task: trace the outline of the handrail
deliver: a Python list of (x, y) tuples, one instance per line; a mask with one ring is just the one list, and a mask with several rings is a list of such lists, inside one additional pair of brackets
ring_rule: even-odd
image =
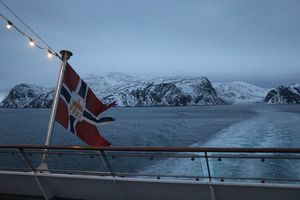
[(35, 145), (29, 144), (21, 145), (18, 144), (14, 145), (0, 145), (0, 149), (47, 149), (52, 150), (50, 149), (69, 150), (89, 150), (120, 151), (124, 151), (157, 152), (225, 152), (223, 153), (229, 152), (234, 153), (232, 152), (241, 153), (300, 153), (300, 148), (235, 148), (229, 147), (231, 148), (221, 147), (150, 147), (130, 146), (126, 147), (120, 146), (100, 147), (82, 146), (74, 146), (52, 145), (47, 146), (43, 145)]
[[(291, 169), (293, 166), (286, 165), (285, 160), (296, 160), (299, 164), (300, 158), (300, 148), (236, 148), (214, 147), (142, 147), (138, 146), (124, 147), (119, 146), (105, 147), (72, 146), (54, 145), (49, 146), (28, 144), (23, 145), (19, 144), (13, 145), (0, 145), (0, 153), (12, 154), (13, 157), (16, 151), (25, 165), (25, 170), (42, 172), (47, 171), (52, 173), (81, 174), (102, 175), (115, 177), (116, 176), (141, 177), (145, 176), (160, 179), (161, 177), (180, 178), (191, 178), (197, 181), (203, 178), (211, 182), (219, 179), (222, 183), (225, 179), (230, 180), (260, 180), (262, 184), (268, 181), (289, 182), (300, 183), (300, 179), (290, 176), (283, 175), (281, 178), (270, 176), (265, 177), (258, 173), (253, 176), (247, 177), (239, 175), (229, 175), (225, 173), (221, 175), (216, 173), (223, 173), (222, 169), (232, 162), (236, 164), (235, 160), (244, 159), (257, 160), (262, 163), (269, 163), (274, 164), (272, 159), (279, 160), (278, 166), (285, 166), (285, 170)], [(147, 173), (143, 173), (132, 171), (127, 168), (123, 171), (123, 167), (119, 169), (116, 164), (118, 161), (112, 161), (116, 158), (125, 157), (130, 156), (140, 158), (146, 158), (145, 162), (147, 165), (154, 160), (160, 161), (165, 158), (187, 158), (192, 161), (198, 160), (195, 164), (200, 171), (192, 175), (186, 174), (168, 174), (166, 171), (158, 174)], [(99, 162), (91, 164), (99, 167), (94, 169), (93, 167), (89, 170), (83, 168), (82, 170), (70, 169), (60, 169), (56, 167), (50, 169), (32, 165), (39, 161), (40, 157), (32, 156), (35, 153), (43, 155), (46, 151), (47, 154), (56, 154), (60, 157), (65, 154), (70, 155), (87, 155), (91, 158), (98, 158)], [(270, 167), (270, 164), (263, 164), (262, 167)], [(129, 166), (135, 166), (135, 159)], [(16, 166), (12, 166), (11, 170), (17, 170)], [(229, 162), (220, 162), (224, 160), (229, 159)], [(126, 158), (126, 162), (130, 163), (130, 159)], [(222, 166), (216, 163), (224, 163)], [(228, 171), (232, 170), (229, 165)], [(5, 164), (1, 169), (5, 169)], [(65, 167), (62, 163), (61, 167)], [(55, 155), (53, 161), (55, 161)]]

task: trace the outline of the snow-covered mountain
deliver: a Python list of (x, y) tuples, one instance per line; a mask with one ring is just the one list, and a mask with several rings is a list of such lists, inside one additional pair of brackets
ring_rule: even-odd
[[(107, 103), (117, 100), (117, 106), (173, 106), (196, 105), (240, 104), (243, 103), (254, 103), (258, 102), (287, 104), (290, 103), (300, 103), (300, 85), (296, 84), (287, 86), (281, 86), (275, 89), (271, 90), (263, 88), (244, 82), (219, 82), (211, 84), (209, 80), (205, 77), (174, 77), (152, 78), (143, 79), (119, 73), (110, 73), (104, 76), (94, 75), (87, 75), (84, 79), (98, 97)], [(0, 105), (1, 107), (12, 108), (47, 108), (51, 107), (54, 94), (54, 88), (45, 88), (34, 85), (22, 83), (11, 89), (9, 93), (4, 99)]]
[[(172, 106), (195, 105), (206, 105), (227, 104), (223, 99), (218, 97), (215, 90), (208, 79), (204, 77), (181, 77), (163, 78), (141, 79), (118, 73), (110, 73), (105, 76), (90, 75), (85, 78), (84, 79), (98, 97), (105, 102), (110, 102), (116, 100), (118, 106)], [(26, 86), (25, 89), (19, 85), (13, 88), (8, 96), (2, 101), (2, 107), (37, 108), (46, 107), (50, 107), (52, 103), (53, 89), (43, 88), (26, 84), (20, 84)]]
[(182, 77), (142, 79), (118, 73), (110, 73), (106, 76), (100, 76), (90, 75), (85, 79), (88, 84), (94, 91), (97, 96), (102, 98), (105, 102), (117, 101), (117, 105), (122, 106), (167, 106), (190, 105), (206, 105), (225, 104), (224, 100), (218, 97), (217, 96), (215, 91), (208, 79), (204, 77)]
[(50, 108), (52, 105), (54, 94), (54, 89), (50, 89), (52, 90), (48, 90), (47, 92), (43, 93), (38, 96), (24, 107), (27, 108)]
[(243, 104), (261, 102), (263, 101), (270, 89), (267, 89), (256, 86), (248, 83), (242, 82), (215, 82), (217, 83), (213, 83), (213, 87), (216, 89), (217, 93), (218, 96), (222, 98), (227, 102), (231, 104)]
[(23, 108), (27, 106), (36, 98), (41, 95), (49, 92), (50, 89), (30, 84), (22, 83), (18, 85), (17, 85), (11, 89), (9, 93), (3, 100), (1, 104), (1, 107), (12, 108)]
[[(172, 78), (164, 78), (154, 79), (150, 81), (152, 82), (147, 82), (145, 87), (132, 90), (130, 94), (133, 98), (129, 100), (135, 104), (133, 105), (144, 106), (150, 106), (154, 105), (165, 106), (169, 106), (176, 105), (174, 106), (191, 105), (208, 105), (227, 104), (224, 100), (218, 97), (215, 90), (208, 79), (204, 77), (176, 77)], [(125, 103), (127, 101), (122, 101)]]
[(300, 84), (294, 84), (286, 86), (282, 85), (270, 91), (266, 96), (264, 100), (265, 103), (270, 104), (291, 104), (300, 103)]
[(120, 73), (108, 73), (108, 74), (104, 76), (94, 75), (89, 75), (84, 78), (84, 79), (89, 86), (93, 90), (95, 94), (105, 102), (107, 103), (116, 100), (118, 105), (121, 106), (133, 106), (135, 102), (131, 102), (130, 99), (132, 98), (130, 94), (131, 91), (136, 89), (145, 87), (147, 83), (146, 83), (148, 79), (144, 80)]

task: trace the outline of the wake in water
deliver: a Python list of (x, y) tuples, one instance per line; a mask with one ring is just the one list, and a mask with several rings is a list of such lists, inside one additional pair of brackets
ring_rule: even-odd
[[(288, 148), (300, 146), (300, 135), (297, 130), (300, 130), (300, 115), (295, 113), (278, 111), (271, 107), (263, 110), (256, 110), (257, 116), (234, 124), (224, 129), (212, 136), (210, 140), (204, 144), (200, 141), (190, 146), (193, 147), (198, 147), (202, 146), (209, 147), (264, 147), (262, 148), (275, 147)], [(261, 177), (262, 179), (265, 177), (270, 178), (293, 179), (300, 177), (299, 166), (300, 168), (300, 160), (283, 160), (268, 159), (264, 160), (258, 159), (221, 159), (221, 162), (216, 159), (209, 159), (210, 168), (212, 176), (221, 177)], [(198, 158), (193, 161), (189, 158), (174, 158), (160, 161), (151, 166), (147, 167), (143, 172), (150, 173), (156, 173), (172, 175), (180, 175), (207, 176), (207, 170), (204, 158)], [(290, 177), (293, 175), (297, 177)]]
[[(203, 146), (212, 147), (261, 147), (265, 148), (272, 147), (279, 147), (286, 148), (299, 147), (300, 143), (300, 134), (297, 133), (300, 128), (300, 115), (295, 113), (283, 112), (276, 110), (270, 109), (268, 110), (257, 110), (257, 116), (241, 122), (234, 124), (229, 127), (224, 129), (215, 135)], [(197, 143), (192, 146), (199, 146), (199, 143)]]

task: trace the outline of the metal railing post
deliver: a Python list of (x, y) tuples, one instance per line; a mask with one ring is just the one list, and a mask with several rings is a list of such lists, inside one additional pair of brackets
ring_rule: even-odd
[(119, 198), (122, 200), (126, 199), (123, 192), (122, 192), (115, 179), (115, 176), (108, 160), (106, 155), (105, 154), (104, 150), (100, 150), (102, 156), (107, 169), (111, 175), (114, 179), (113, 180), (114, 185), (118, 193)]
[(40, 190), (40, 191), (45, 199), (48, 200), (52, 199), (53, 196), (54, 198), (54, 194), (43, 184), (41, 182), (37, 176), (36, 177), (36, 172), (33, 167), (31, 162), (26, 155), (23, 149), (21, 148), (17, 148), (18, 154), (25, 164), (31, 171), (36, 182)]
[(30, 161), (25, 154), (23, 149), (22, 148), (19, 148), (15, 150), (17, 151), (19, 156), (29, 170), (33, 172), (34, 170), (34, 169)]
[(112, 177), (116, 177), (115, 176), (110, 165), (108, 160), (103, 150), (100, 150), (102, 156), (105, 164), (106, 166), (106, 170), (110, 172), (108, 173), (110, 173)]
[(207, 152), (204, 152), (205, 156), (207, 170), (209, 179), (209, 182), (211, 182), (211, 176), (209, 163), (208, 159)]

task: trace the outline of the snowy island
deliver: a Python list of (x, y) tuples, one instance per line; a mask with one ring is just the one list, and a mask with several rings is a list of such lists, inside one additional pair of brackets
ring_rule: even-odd
[[(105, 102), (110, 102), (116, 100), (118, 106), (175, 106), (198, 105), (214, 105), (256, 103), (281, 104), (289, 104), (300, 103), (300, 85), (296, 84), (285, 86), (280, 86), (274, 89), (269, 89), (263, 88), (244, 82), (220, 82), (212, 83), (205, 77), (177, 77), (151, 78), (145, 79), (134, 77), (119, 73), (110, 73), (104, 76), (90, 75), (84, 78), (87, 83), (93, 90), (97, 96)], [(52, 104), (52, 99), (54, 92), (54, 88), (47, 88), (30, 84), (22, 83), (12, 88), (9, 93), (4, 99), (1, 104), (1, 108), (49, 108)]]

